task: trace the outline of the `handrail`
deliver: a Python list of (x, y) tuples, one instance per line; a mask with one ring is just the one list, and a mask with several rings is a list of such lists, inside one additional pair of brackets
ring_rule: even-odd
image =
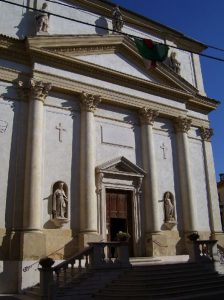
[(85, 247), (82, 251), (78, 252), (77, 254), (66, 260), (62, 262), (56, 266), (52, 268), (54, 272), (55, 271), (56, 272), (63, 268), (63, 269), (67, 267), (69, 264), (74, 265), (76, 260), (79, 260), (90, 254), (92, 252), (92, 248), (94, 247), (90, 246), (89, 247)]
[(156, 240), (152, 240), (154, 243), (161, 247), (169, 247), (167, 245), (163, 245), (159, 242)]
[(224, 264), (224, 247), (220, 246), (222, 245), (217, 244), (217, 248), (218, 252), (219, 260), (221, 264)]
[[(39, 264), (39, 261), (41, 260), (38, 260), (36, 261), (30, 265), (29, 266), (25, 266), (23, 269), (23, 272), (26, 272), (30, 270), (35, 264)], [(59, 248), (53, 252), (49, 253), (51, 254), (46, 255), (46, 257), (49, 257), (53, 255), (54, 254), (56, 254), (59, 250), (64, 249), (64, 245), (63, 247)]]

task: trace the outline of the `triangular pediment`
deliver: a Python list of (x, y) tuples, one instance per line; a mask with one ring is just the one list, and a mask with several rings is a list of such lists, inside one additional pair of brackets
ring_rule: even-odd
[[(41, 54), (44, 56), (53, 58), (58, 61), (69, 61), (74, 64), (84, 65), (92, 71), (96, 70), (99, 75), (99, 71), (104, 72), (108, 75), (108, 77), (113, 79), (117, 76), (118, 82), (123, 74), (133, 80), (134, 78), (142, 80), (144, 84), (149, 82), (175, 89), (180, 91), (194, 94), (198, 92), (197, 89), (170, 69), (169, 67), (162, 63), (155, 69), (151, 69), (147, 70), (145, 66), (142, 58), (139, 54), (133, 42), (130, 38), (120, 35), (112, 34), (103, 36), (93, 34), (95, 35), (90, 35), (74, 36), (70, 35), (38, 36), (28, 38), (27, 41), (28, 47), (33, 54), (38, 53), (38, 58)], [(136, 81), (136, 86), (139, 85)]]
[(126, 158), (122, 156), (109, 161), (101, 165), (100, 165), (96, 168), (96, 172), (99, 173), (115, 174), (126, 175), (137, 177), (143, 177), (146, 173), (144, 170), (135, 164), (134, 164)]

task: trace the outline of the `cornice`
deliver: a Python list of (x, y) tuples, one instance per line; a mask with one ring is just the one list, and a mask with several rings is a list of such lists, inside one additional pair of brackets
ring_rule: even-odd
[(10, 37), (4, 35), (0, 35), (0, 54), (1, 58), (7, 59), (16, 62), (25, 64), (29, 64), (29, 58), (26, 52), (26, 49), (25, 45), (24, 40), (20, 40)]
[[(120, 72), (91, 63), (79, 60), (74, 57), (65, 56), (64, 52), (74, 48), (81, 54), (82, 51), (88, 51), (88, 48), (98, 53), (98, 51), (105, 51), (104, 47), (108, 47), (106, 51), (121, 52), (126, 57), (135, 62), (137, 66), (143, 69), (144, 65), (131, 40), (121, 35), (98, 36), (94, 35), (83, 36), (40, 36), (26, 39), (26, 47), (25, 42), (12, 38), (0, 35), (0, 51), (2, 58), (4, 58), (27, 65), (31, 65), (31, 56), (34, 61), (39, 61), (45, 64), (73, 72), (75, 71), (81, 74), (94, 77), (111, 82), (116, 84), (122, 82), (126, 87), (133, 88), (134, 85), (138, 90), (162, 96), (167, 96), (177, 101), (189, 103), (193, 107), (204, 109), (204, 111), (210, 111), (217, 108), (219, 102), (199, 95), (197, 90), (183, 79), (170, 71), (164, 64), (160, 64), (156, 70), (150, 72), (153, 77), (165, 83), (160, 83), (152, 82), (142, 79)], [(61, 49), (62, 53), (57, 53), (39, 48), (45, 44), (54, 47)], [(39, 46), (32, 48), (28, 49), (32, 45)], [(66, 48), (70, 44), (70, 48)]]
[(46, 65), (57, 68), (72, 72), (76, 72), (83, 75), (92, 77), (101, 80), (107, 81), (112, 83), (119, 84), (122, 82), (122, 85), (131, 88), (135, 87), (136, 90), (142, 91), (148, 93), (152, 93), (156, 95), (163, 96), (169, 96), (177, 101), (182, 102), (187, 101), (193, 95), (188, 92), (176, 89), (169, 86), (135, 77), (128, 74), (123, 73), (105, 67), (81, 60), (74, 58), (66, 57), (62, 55), (42, 50), (35, 48), (30, 49), (33, 60)]
[[(33, 71), (33, 78), (40, 81), (52, 83), (52, 90), (61, 92), (72, 95), (76, 94), (78, 96), (84, 91), (90, 94), (101, 95), (102, 99), (102, 102), (127, 107), (131, 109), (137, 110), (143, 107), (147, 107), (154, 110), (158, 110), (161, 116), (167, 117), (172, 119), (179, 116), (187, 117), (187, 110), (175, 108), (167, 105), (161, 104), (154, 102), (141, 98), (114, 91), (104, 88), (97, 87), (92, 85), (76, 81), (71, 79), (67, 79), (60, 76), (50, 74), (38, 71)], [(19, 78), (20, 80), (27, 81), (30, 79), (31, 75), (27, 73), (22, 73), (15, 70), (0, 67), (0, 80), (8, 82), (17, 82)], [(191, 117), (193, 126), (199, 127), (203, 126), (206, 127), (210, 126), (208, 121), (193, 117)]]
[(16, 81), (17, 80), (27, 80), (30, 76), (30, 74), (21, 72), (20, 71), (7, 68), (3, 67), (0, 67), (0, 80), (7, 82), (11, 82), (11, 83)]
[[(103, 103), (105, 103), (127, 107), (134, 110), (138, 110), (139, 108), (146, 107), (155, 110), (159, 110), (160, 116), (165, 117), (172, 119), (180, 116), (187, 117), (187, 110), (183, 109), (175, 108), (168, 105), (161, 104), (138, 97), (115, 91), (85, 83), (65, 78), (60, 76), (42, 72), (38, 71), (34, 71), (33, 76), (36, 80), (40, 80), (46, 82), (52, 82), (52, 90), (53, 90), (69, 94), (75, 94), (78, 96), (84, 91), (89, 94), (100, 95)], [(192, 121), (192, 125), (197, 127), (206, 126), (208, 127), (209, 122), (208, 121), (193, 117), (191, 117)]]
[[(139, 54), (133, 42), (130, 38), (120, 35), (108, 35), (104, 36), (90, 35), (83, 35), (75, 36), (69, 35), (71, 36), (51, 36), (33, 37), (27, 39), (27, 47), (34, 48), (39, 48), (49, 52), (73, 58), (80, 55), (102, 54), (109, 53), (116, 53), (118, 52), (128, 59), (130, 59), (137, 66), (145, 72), (147, 72), (141, 56)], [(195, 94), (198, 93), (198, 90), (180, 76), (174, 72), (164, 64), (159, 64), (155, 71), (151, 70), (150, 69), (150, 73), (162, 84), (182, 90)]]

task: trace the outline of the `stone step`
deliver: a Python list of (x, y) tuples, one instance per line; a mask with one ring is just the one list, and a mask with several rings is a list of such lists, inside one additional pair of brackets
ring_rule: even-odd
[(120, 292), (121, 293), (128, 291), (129, 292), (136, 292), (140, 294), (146, 292), (158, 292), (175, 290), (176, 291), (181, 289), (182, 290), (186, 290), (193, 288), (193, 289), (198, 286), (199, 288), (204, 286), (208, 287), (219, 286), (224, 287), (224, 278), (214, 279), (210, 281), (205, 281), (202, 279), (199, 281), (180, 282), (176, 282), (176, 283), (169, 286), (167, 285), (163, 285), (163, 283), (161, 283), (161, 285), (157, 284), (157, 286), (153, 285), (127, 285), (115, 285), (111, 284), (110, 286), (106, 287), (106, 291), (108, 292), (112, 292), (115, 290)]
[(119, 277), (112, 282), (116, 283), (120, 281), (121, 282), (122, 281), (131, 283), (140, 282), (147, 284), (151, 282), (159, 281), (160, 282), (165, 280), (168, 281), (172, 282), (174, 280), (181, 278), (185, 280), (188, 280), (192, 278), (197, 278), (199, 279), (204, 277), (205, 278), (212, 278), (215, 276), (220, 276), (211, 272), (208, 273), (202, 272), (198, 273), (196, 273), (194, 274), (190, 273), (186, 274), (182, 273), (181, 275), (176, 273), (167, 275), (149, 276), (133, 276), (127, 275), (123, 277)]
[[(170, 286), (170, 284), (179, 284), (186, 283), (186, 278), (175, 278), (171, 280), (172, 279), (167, 278), (167, 280), (161, 283), (161, 281), (157, 279), (151, 279), (143, 282), (142, 280), (129, 282), (125, 279), (122, 280), (124, 281), (118, 280), (116, 280), (110, 283), (112, 284), (115, 289), (119, 287), (125, 287), (129, 289), (133, 288), (137, 288), (139, 287), (144, 288), (149, 286), (154, 287), (158, 286), (159, 287)], [(224, 279), (224, 277), (220, 275), (214, 276), (212, 273), (209, 277), (205, 274), (202, 278), (195, 277), (189, 278), (188, 282), (192, 282), (192, 283), (196, 282), (203, 281), (204, 283), (213, 281), (222, 282)]]
[(168, 289), (164, 291), (160, 290), (155, 291), (157, 292), (149, 291), (150, 292), (144, 291), (134, 291), (131, 292), (127, 290), (123, 290), (123, 292), (115, 290), (112, 291), (112, 292), (105, 290), (94, 295), (95, 300), (96, 299), (103, 299), (99, 297), (101, 296), (106, 297), (111, 300), (111, 296), (117, 299), (138, 299), (141, 297), (148, 297), (148, 299), (155, 299), (163, 297), (169, 297), (186, 296), (191, 295), (193, 300), (195, 295), (206, 294), (209, 292), (211, 295), (215, 290), (215, 292), (224, 293), (224, 289), (223, 285), (214, 284), (210, 286), (198, 286), (194, 287), (190, 286), (185, 289), (172, 290), (168, 290)]

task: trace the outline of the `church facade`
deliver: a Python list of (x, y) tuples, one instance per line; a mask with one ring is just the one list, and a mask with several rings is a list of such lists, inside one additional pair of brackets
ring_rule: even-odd
[[(221, 245), (223, 239), (211, 144), (212, 130), (209, 125), (209, 113), (218, 107), (218, 102), (207, 97), (203, 85), (199, 56), (206, 46), (174, 30), (120, 7), (120, 15), (116, 15), (115, 5), (105, 1), (39, 1), (24, 1), (19, 6), (0, 2), (1, 25), (0, 40), (0, 149), (1, 157), (0, 184), (0, 292), (11, 292), (31, 286), (38, 276), (36, 261), (43, 256), (49, 255), (59, 260), (66, 258), (87, 246), (88, 242), (115, 240), (118, 231), (130, 233), (130, 252), (132, 256), (155, 256), (188, 254), (187, 237), (191, 232), (198, 232), (201, 239), (218, 239)], [(169, 48), (168, 58), (154, 68), (147, 69), (133, 41), (132, 36), (168, 44)], [(15, 268), (19, 271), (11, 273)]]

